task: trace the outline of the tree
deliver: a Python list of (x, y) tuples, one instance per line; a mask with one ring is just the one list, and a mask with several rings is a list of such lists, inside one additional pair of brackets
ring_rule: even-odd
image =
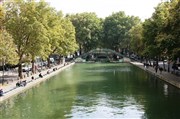
[(77, 45), (75, 37), (75, 29), (70, 20), (66, 18), (64, 18), (62, 13), (61, 11), (57, 12), (55, 11), (51, 11), (50, 15), (49, 13), (48, 27), (48, 31), (49, 43), (51, 47), (50, 47), (51, 49), (49, 53), (48, 64), (49, 67), (50, 65), (50, 61), (49, 59), (52, 54), (57, 54), (61, 56), (64, 56), (75, 52), (77, 49), (78, 48)]
[(130, 49), (134, 52), (141, 56), (143, 55), (142, 52), (144, 50), (143, 37), (143, 29), (142, 24), (137, 24), (137, 25), (131, 28), (129, 32), (130, 36)]
[(6, 32), (6, 30), (1, 29), (0, 32), (0, 47), (1, 45), (0, 50), (0, 61), (4, 61), (4, 59), (6, 63), (12, 64), (16, 64), (17, 62), (17, 55), (15, 51), (16, 51), (16, 48), (14, 42), (13, 44), (13, 40), (10, 34)]
[(31, 56), (32, 68), (32, 72), (35, 73), (35, 59), (38, 55), (39, 56), (43, 58), (47, 58), (48, 56), (48, 54), (47, 54), (50, 49), (49, 43), (48, 45), (49, 40), (46, 27), (47, 27), (48, 14), (51, 9), (49, 5), (43, 1), (41, 1), (37, 3), (33, 1), (27, 3), (26, 8), (27, 12), (24, 11), (26, 15), (28, 11), (28, 19), (32, 22), (30, 23), (31, 28), (29, 32), (29, 34), (32, 34), (29, 37), (29, 42), (28, 53), (30, 54), (26, 54)]
[(180, 13), (179, 15), (180, 11), (180, 1), (178, 0), (172, 0), (169, 4), (169, 13), (170, 13), (168, 17), (167, 23), (164, 28), (165, 29), (163, 29), (166, 36), (165, 39), (166, 37), (165, 45), (166, 43), (167, 49), (168, 56), (173, 58), (174, 59), (178, 58), (180, 55), (180, 39), (179, 41), (180, 37)]
[(128, 33), (131, 28), (135, 25), (140, 22), (140, 19), (136, 17), (130, 16), (132, 17), (126, 16), (126, 14), (124, 12), (120, 11), (121, 12), (114, 13), (110, 16), (106, 18), (105, 17), (104, 24), (104, 47), (106, 47), (115, 50), (119, 50), (119, 48), (128, 48), (129, 46), (130, 41), (129, 38), (129, 33)]
[(145, 48), (143, 52), (144, 57), (145, 55), (146, 61), (147, 63), (147, 60), (152, 58), (156, 58), (157, 64), (158, 65), (159, 56), (161, 53), (159, 45), (157, 45), (156, 37), (158, 32), (158, 28), (157, 25), (152, 18), (150, 18), (146, 20), (145, 21), (143, 24), (143, 42), (145, 46)]
[(0, 47), (1, 45), (0, 50), (0, 61), (2, 61), (2, 59), (6, 60), (6, 63), (15, 64), (17, 63), (17, 56), (15, 52), (16, 48), (15, 50), (15, 44), (13, 43), (13, 39), (11, 35), (7, 32), (4, 25), (5, 17), (5, 13), (3, 8), (0, 4)]
[(1, 30), (3, 25), (5, 14), (4, 10), (1, 4), (0, 6), (0, 25), (1, 29), (0, 27)]
[(64, 39), (62, 43), (61, 42), (61, 46), (63, 50), (62, 50), (58, 53), (65, 55), (71, 54), (78, 50), (78, 45), (76, 41), (75, 32), (75, 28), (72, 23), (68, 18), (64, 18), (62, 26), (65, 31), (64, 35)]
[(50, 67), (50, 56), (53, 54), (58, 53), (58, 54), (62, 52), (64, 49), (62, 47), (62, 42), (67, 39), (64, 39), (64, 37), (65, 31), (62, 26), (63, 22), (63, 16), (62, 12), (58, 12), (52, 9), (49, 13), (48, 18), (48, 25), (47, 23), (48, 27), (47, 26), (48, 33), (49, 43), (47, 44), (50, 44), (50, 50), (48, 54), (48, 67)]
[(143, 25), (144, 31), (143, 29), (144, 41), (146, 47), (144, 51), (146, 58), (155, 58), (156, 60), (156, 65), (158, 65), (158, 60), (162, 57), (164, 57), (164, 53), (165, 55), (167, 49), (166, 42), (166, 35), (163, 31), (164, 26), (166, 25), (168, 16), (169, 16), (169, 12), (168, 10), (169, 6), (168, 2), (162, 2), (155, 8), (155, 12), (153, 13), (152, 17), (146, 20)]
[(14, 44), (15, 44), (17, 48), (16, 52), (18, 56), (18, 60), (19, 68), (18, 66), (19, 77), (22, 78), (22, 64), (23, 62), (28, 60), (30, 61), (31, 57), (33, 60), (35, 56), (40, 54), (42, 50), (41, 51), (41, 47), (43, 50), (44, 43), (47, 39), (44, 34), (46, 34), (46, 32), (43, 25), (42, 18), (40, 19), (39, 15), (42, 15), (42, 13), (37, 13), (40, 12), (36, 8), (37, 3), (32, 0), (32, 1), (15, 0), (11, 0), (13, 1), (6, 2), (5, 6), (6, 10), (6, 28), (8, 32), (12, 35)]
[(86, 52), (92, 49), (99, 47), (100, 44), (99, 44), (101, 32), (102, 30), (102, 20), (98, 18), (96, 14), (94, 13), (85, 13), (87, 12), (73, 15), (68, 15), (68, 17), (71, 21), (75, 27), (76, 35), (76, 39), (80, 49), (80, 55), (82, 51), (84, 51)]

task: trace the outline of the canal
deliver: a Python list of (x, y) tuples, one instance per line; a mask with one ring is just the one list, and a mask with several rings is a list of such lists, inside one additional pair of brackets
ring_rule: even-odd
[(121, 118), (152, 119), (176, 119), (180, 118), (180, 90), (172, 86), (167, 84), (153, 76), (142, 70), (130, 64), (124, 63), (111, 63), (107, 64), (99, 63), (87, 64), (76, 64), (73, 66), (66, 69), (55, 76), (25, 92), (22, 93), (0, 104), (0, 119), (47, 119), (86, 118)]

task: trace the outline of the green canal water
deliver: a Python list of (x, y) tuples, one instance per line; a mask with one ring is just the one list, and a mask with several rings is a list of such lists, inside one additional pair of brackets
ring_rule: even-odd
[(6, 101), (0, 104), (0, 119), (64, 119), (69, 118), (73, 119), (86, 118), (90, 119), (93, 118), (106, 118), (110, 119), (115, 118), (132, 119), (180, 119), (180, 90), (172, 86), (165, 83), (151, 75), (140, 69), (136, 67), (129, 64), (124, 63), (114, 64), (108, 64), (98, 63), (96, 64), (76, 64), (73, 66), (66, 69), (57, 75), (42, 83), (37, 86)]

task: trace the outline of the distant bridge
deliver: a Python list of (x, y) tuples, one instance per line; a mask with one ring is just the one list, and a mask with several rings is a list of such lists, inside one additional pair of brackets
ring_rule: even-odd
[[(79, 58), (78, 57), (76, 61), (79, 62), (123, 62), (124, 56), (121, 54), (117, 52), (110, 49), (94, 49), (90, 51), (86, 53), (84, 53), (81, 57), (81, 59)], [(81, 60), (82, 61), (77, 61), (77, 60)]]

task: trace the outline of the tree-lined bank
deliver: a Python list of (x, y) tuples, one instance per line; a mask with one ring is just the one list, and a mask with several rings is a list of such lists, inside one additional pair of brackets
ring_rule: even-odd
[(32, 70), (34, 73), (34, 61), (37, 56), (41, 57), (45, 60), (47, 59), (49, 63), (51, 54), (57, 54), (61, 56), (66, 56), (69, 54), (73, 54), (78, 51), (81, 53), (90, 51), (91, 49), (102, 48), (109, 48), (127, 54), (135, 54), (142, 58), (150, 59), (154, 59), (158, 62), (159, 59), (165, 58), (172, 61), (176, 59), (180, 56), (180, 11), (180, 0), (172, 0), (169, 2), (161, 2), (156, 8), (151, 18), (147, 19), (143, 22), (137, 17), (127, 15), (122, 11), (112, 14), (104, 19), (98, 18), (95, 13), (82, 13), (63, 15), (62, 11), (57, 11), (48, 4), (42, 0), (39, 2), (35, 2), (35, 0), (25, 1), (27, 0), (10, 0), (0, 5), (0, 46), (1, 44), (0, 53), (0, 60), (4, 61), (11, 64), (18, 64), (19, 68), (19, 76), (22, 77), (22, 62), (32, 62)]

